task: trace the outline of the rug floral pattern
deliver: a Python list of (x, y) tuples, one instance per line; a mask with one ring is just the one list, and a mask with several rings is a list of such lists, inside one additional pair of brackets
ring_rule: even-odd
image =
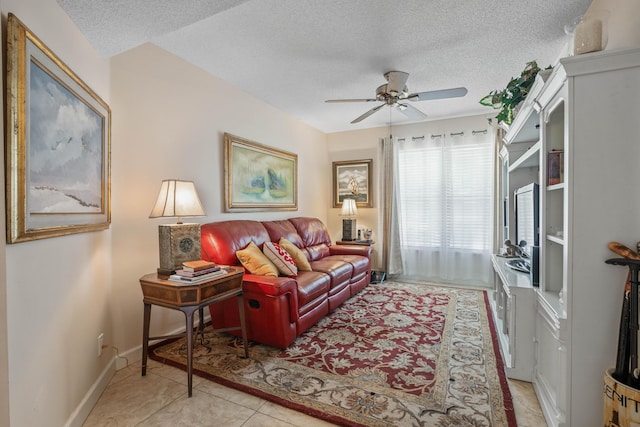
[[(338, 424), (374, 426), (433, 426), (437, 427), (470, 426), (515, 426), (511, 400), (499, 356), (495, 354), (484, 291), (443, 287), (421, 284), (385, 282), (367, 287), (303, 334), (286, 350), (251, 343), (249, 359), (244, 359), (241, 340), (207, 330), (203, 344), (198, 339), (194, 352), (194, 373)], [(186, 348), (183, 339), (154, 348), (151, 355), (155, 360), (183, 367), (186, 359)]]

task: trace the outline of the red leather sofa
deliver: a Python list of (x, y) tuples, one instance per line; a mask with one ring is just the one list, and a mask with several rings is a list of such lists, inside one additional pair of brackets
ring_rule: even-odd
[[(250, 340), (285, 349), (298, 336), (345, 301), (370, 283), (372, 248), (367, 246), (347, 245), (333, 245), (325, 225), (316, 218), (298, 217), (284, 220), (270, 221), (234, 220), (209, 223), (201, 225), (201, 246), (202, 258), (223, 265), (240, 265), (235, 252), (245, 248), (252, 240), (260, 249), (266, 241), (278, 243), (281, 238), (285, 238), (302, 250), (309, 262), (313, 271), (298, 271), (297, 277), (268, 277), (245, 273), (243, 284), (244, 305), (248, 336)], [(212, 323), (215, 328), (237, 327), (239, 323), (239, 312), (237, 302), (232, 299), (210, 306)]]

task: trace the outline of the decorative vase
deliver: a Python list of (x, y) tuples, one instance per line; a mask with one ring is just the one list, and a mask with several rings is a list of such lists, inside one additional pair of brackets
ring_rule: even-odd
[(598, 10), (584, 16), (577, 25), (575, 29), (573, 41), (573, 53), (577, 55), (604, 50), (608, 40), (607, 25), (609, 12), (605, 10)]

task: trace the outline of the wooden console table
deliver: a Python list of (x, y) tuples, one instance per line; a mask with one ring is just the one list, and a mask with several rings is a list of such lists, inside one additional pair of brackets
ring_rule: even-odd
[[(159, 279), (156, 273), (148, 274), (139, 279), (143, 294), (144, 312), (142, 367), (142, 376), (146, 375), (149, 341), (187, 336), (187, 358), (188, 396), (192, 397), (192, 370), (193, 348), (193, 317), (195, 310), (199, 311), (199, 323), (196, 334), (200, 333), (204, 330), (203, 308), (213, 303), (236, 297), (238, 302), (241, 326), (216, 330), (221, 332), (231, 330), (241, 329), (244, 347), (244, 355), (248, 358), (248, 342), (247, 338), (242, 290), (242, 282), (244, 271), (242, 267), (228, 267), (228, 273), (210, 280), (194, 284), (185, 284)], [(150, 318), (152, 305), (183, 311), (186, 318), (186, 332), (182, 334), (166, 336), (149, 337)]]

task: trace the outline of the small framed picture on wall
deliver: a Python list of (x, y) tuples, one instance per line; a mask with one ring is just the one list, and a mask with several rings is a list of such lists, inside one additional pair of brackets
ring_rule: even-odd
[(333, 207), (341, 207), (344, 199), (355, 199), (357, 207), (369, 208), (373, 208), (372, 191), (372, 159), (363, 160), (343, 161), (333, 162)]

